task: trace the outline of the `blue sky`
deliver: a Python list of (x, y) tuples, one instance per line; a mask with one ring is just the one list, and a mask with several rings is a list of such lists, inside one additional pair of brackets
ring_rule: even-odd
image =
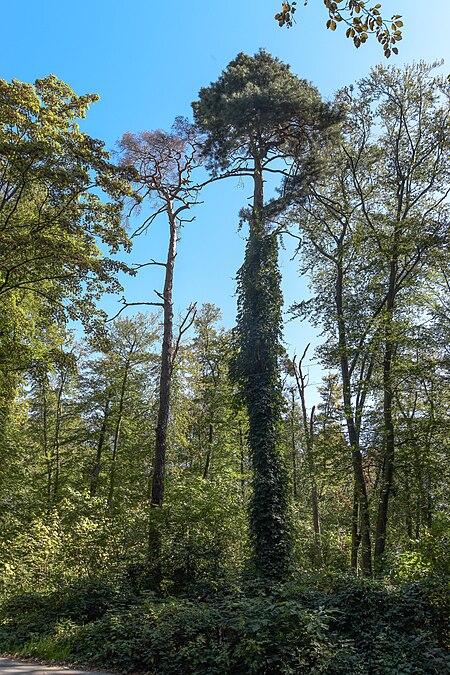
[[(124, 2), (97, 0), (63, 3), (55, 0), (23, 1), (19, 4), (7, 3), (2, 10), (1, 78), (28, 81), (53, 73), (65, 81), (78, 93), (97, 92), (102, 98), (90, 111), (81, 128), (93, 136), (103, 139), (110, 149), (123, 132), (170, 127), (176, 115), (191, 116), (190, 104), (201, 88), (215, 79), (240, 50), (252, 54), (262, 47), (290, 64), (295, 73), (314, 82), (326, 99), (331, 98), (337, 89), (366, 75), (370, 67), (385, 59), (374, 38), (357, 51), (345, 37), (342, 25), (335, 33), (325, 30), (326, 10), (321, 0), (298, 1), (297, 22), (291, 30), (280, 29), (272, 17), (280, 6), (279, 0), (172, 0), (166, 3), (153, 0), (131, 0)], [(238, 212), (246, 203), (250, 190), (231, 179), (226, 184), (210, 186), (203, 194), (204, 203), (196, 208), (196, 221), (184, 228), (177, 258), (174, 295), (177, 311), (182, 311), (191, 301), (212, 302), (221, 307), (226, 326), (233, 325), (235, 315), (234, 276), (242, 261), (245, 243), (243, 234), (237, 232)], [(450, 44), (448, 38), (450, 3), (446, 0), (384, 0), (383, 15), (402, 14), (404, 22), (404, 40), (399, 44), (400, 54), (390, 60), (396, 64), (422, 59), (429, 61), (445, 59), (445, 70), (450, 70)], [(164, 255), (167, 233), (164, 221), (158, 221), (147, 235), (138, 241), (131, 259), (141, 262)], [(145, 268), (137, 279), (125, 280), (128, 301), (152, 301), (154, 288), (160, 289), (161, 268)], [(306, 296), (307, 281), (298, 277), (296, 262), (291, 262), (290, 242), (281, 259), (286, 306)], [(291, 322), (286, 325), (285, 336), (290, 353), (301, 353), (307, 341), (317, 341), (313, 330), (305, 324)], [(106, 306), (114, 313), (119, 307), (109, 299)], [(311, 382), (320, 378), (319, 372), (312, 369)]]

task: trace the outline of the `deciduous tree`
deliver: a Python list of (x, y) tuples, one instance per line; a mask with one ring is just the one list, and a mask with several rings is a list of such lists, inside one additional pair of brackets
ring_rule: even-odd
[[(167, 217), (169, 228), (169, 242), (166, 262), (150, 261), (148, 265), (158, 265), (164, 268), (164, 285), (162, 293), (158, 292), (159, 302), (144, 303), (161, 306), (163, 310), (163, 339), (162, 343), (158, 417), (156, 431), (155, 454), (151, 490), (150, 504), (154, 507), (162, 505), (164, 494), (164, 480), (171, 384), (173, 365), (176, 348), (173, 337), (173, 292), (174, 272), (177, 245), (180, 229), (185, 222), (184, 212), (192, 207), (198, 200), (198, 187), (192, 184), (191, 177), (194, 170), (200, 166), (199, 144), (196, 131), (187, 121), (180, 118), (175, 124), (171, 133), (161, 131), (143, 132), (134, 135), (130, 133), (124, 134), (119, 144), (122, 154), (122, 165), (132, 167), (137, 171), (136, 180), (140, 201), (148, 197), (154, 201), (156, 208), (138, 229), (135, 234), (145, 231), (157, 216), (164, 213)], [(196, 308), (190, 307), (183, 330), (192, 323)]]
[[(24, 357), (37, 326), (55, 321), (64, 322), (70, 317), (90, 325), (99, 314), (96, 303), (103, 291), (116, 291), (119, 287), (115, 272), (126, 267), (101, 253), (98, 244), (103, 243), (112, 253), (129, 244), (121, 219), (123, 200), (132, 190), (123, 170), (113, 165), (103, 143), (80, 131), (77, 120), (84, 118), (90, 105), (99, 99), (96, 95), (77, 96), (66, 83), (51, 75), (30, 84), (0, 80), (0, 306), (7, 315), (12, 332), (23, 338), (9, 344), (17, 354), (16, 367), (25, 368)], [(0, 342), (8, 341), (9, 330), (1, 331)], [(16, 392), (9, 377), (10, 398)]]
[[(448, 135), (449, 115), (447, 83), (441, 78), (431, 76), (432, 67), (422, 63), (400, 69), (379, 67), (360, 83), (357, 97), (347, 90), (340, 97), (348, 115), (341, 145), (327, 155), (330, 170), (327, 176), (311, 183), (308, 196), (301, 201), (299, 219), (305, 235), (304, 268), (312, 272), (317, 295), (315, 301), (303, 304), (302, 309), (316, 317), (332, 338), (326, 350), (328, 363), (340, 363), (344, 407), (353, 461), (365, 574), (371, 574), (371, 554), (369, 502), (360, 441), (366, 404), (373, 391), (371, 381), (376, 372), (381, 380), (383, 420), (382, 456), (374, 557), (377, 570), (381, 568), (386, 542), (388, 506), (392, 491), (395, 454), (394, 398), (397, 387), (396, 360), (409, 333), (414, 330), (413, 306), (419, 307), (419, 289), (441, 256), (439, 250), (448, 235), (448, 189), (449, 157)], [(354, 521), (354, 547), (359, 542)]]

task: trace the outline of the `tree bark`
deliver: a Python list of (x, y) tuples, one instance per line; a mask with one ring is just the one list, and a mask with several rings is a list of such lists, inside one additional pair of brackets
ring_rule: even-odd
[(107, 500), (107, 509), (111, 508), (114, 494), (116, 473), (117, 457), (119, 446), (121, 429), (123, 416), (123, 412), (128, 376), (131, 363), (131, 356), (134, 349), (135, 343), (133, 342), (129, 355), (126, 361), (121, 386), (117, 416), (114, 433), (111, 468), (110, 473), (110, 479), (109, 490)]
[(53, 463), (49, 448), (48, 437), (48, 417), (47, 400), (48, 384), (47, 375), (44, 375), (41, 385), (42, 399), (42, 418), (43, 428), (42, 426), (44, 456), (47, 464), (47, 507), (50, 511), (52, 504), (52, 499)]
[(60, 466), (61, 460), (60, 453), (61, 444), (60, 440), (62, 417), (62, 398), (66, 381), (66, 374), (61, 373), (60, 385), (58, 389), (56, 405), (55, 438), (54, 436), (54, 449), (55, 469), (54, 474), (53, 497), (54, 503), (57, 503), (60, 489)]
[(395, 432), (393, 418), (393, 399), (392, 366), (396, 347), (393, 335), (393, 323), (395, 299), (398, 285), (398, 252), (399, 229), (397, 225), (394, 233), (393, 252), (390, 263), (389, 282), (386, 307), (385, 345), (383, 361), (383, 391), (384, 443), (384, 451), (380, 493), (378, 507), (374, 559), (375, 569), (378, 575), (382, 572), (386, 541), (389, 499), (392, 489), (394, 470), (395, 448)]
[(167, 433), (169, 414), (173, 358), (173, 290), (174, 268), (176, 254), (177, 236), (176, 216), (173, 210), (173, 205), (170, 200), (167, 207), (170, 229), (170, 236), (167, 260), (165, 267), (165, 278), (163, 296), (163, 339), (161, 357), (161, 367), (159, 385), (159, 401), (156, 434), (155, 452), (150, 503), (151, 508), (162, 506), (164, 495), (164, 484), (167, 442)]
[(283, 579), (288, 571), (291, 546), (287, 501), (287, 478), (280, 447), (281, 419), (281, 385), (278, 372), (278, 359), (281, 328), (281, 308), (282, 302), (278, 264), (278, 246), (276, 235), (267, 231), (264, 216), (262, 155), (254, 154), (254, 182), (253, 207), (249, 225), (249, 233), (243, 266), (239, 272), (239, 315), (238, 322), (241, 345), (241, 361), (244, 390), (249, 420), (249, 442), (253, 471), (253, 493), (250, 505), (250, 526), (253, 542), (253, 560), (257, 574), (268, 582)]
[[(340, 251), (337, 272), (335, 298), (337, 311), (338, 331), (344, 410), (352, 456), (355, 490), (358, 499), (360, 528), (360, 539), (362, 546), (362, 572), (364, 576), (372, 577), (372, 552), (370, 530), (370, 518), (369, 505), (361, 451), (359, 447), (359, 434), (352, 403), (351, 390), (351, 382), (343, 304), (343, 268), (342, 253)], [(356, 563), (359, 541), (357, 537), (357, 530), (353, 522), (352, 529), (352, 564)]]
[(92, 498), (97, 492), (101, 467), (102, 461), (103, 451), (109, 413), (110, 399), (107, 397), (103, 413), (103, 417), (97, 447), (96, 455), (91, 475), (90, 492)]
[(311, 486), (311, 504), (313, 525), (315, 544), (319, 558), (322, 560), (321, 529), (320, 520), (318, 494), (316, 476), (316, 469), (314, 457), (314, 417), (315, 407), (312, 408), (310, 417), (308, 422), (305, 392), (305, 377), (302, 370), (302, 362), (310, 345), (308, 345), (305, 350), (297, 368), (294, 360), (294, 372), (301, 401), (302, 417), (306, 449), (306, 457), (310, 476)]
[(356, 571), (358, 567), (358, 554), (361, 538), (359, 527), (360, 520), (359, 513), (359, 497), (355, 481), (354, 490), (353, 504), (352, 515), (352, 529), (351, 552), (351, 568)]
[(292, 389), (291, 394), (292, 394), (291, 405), (291, 451), (292, 461), (293, 481), (292, 479), (293, 487), (293, 495), (295, 501), (298, 497), (297, 480), (297, 452), (296, 448), (295, 427), (295, 402), (294, 389)]

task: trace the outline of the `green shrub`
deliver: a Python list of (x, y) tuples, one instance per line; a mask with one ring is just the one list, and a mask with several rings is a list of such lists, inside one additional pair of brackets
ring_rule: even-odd
[(120, 607), (130, 603), (130, 598), (124, 593), (117, 590), (112, 584), (100, 579), (80, 579), (74, 583), (47, 594), (41, 593), (21, 593), (3, 601), (0, 606), (0, 651), (14, 651), (15, 645), (34, 644), (42, 637), (46, 638), (55, 632), (55, 627), (62, 622), (67, 621), (77, 624), (85, 624), (96, 620), (103, 616), (108, 609)]
[(392, 586), (384, 582), (377, 582), (352, 578), (347, 575), (339, 579), (328, 596), (325, 605), (333, 617), (329, 629), (351, 641), (357, 653), (363, 655), (366, 671), (374, 675), (391, 675), (417, 673), (442, 675), (450, 665), (447, 655), (443, 649), (441, 607), (437, 605), (425, 583), (414, 583)]
[(396, 586), (384, 581), (373, 582), (349, 576), (338, 577), (320, 576), (314, 580), (299, 579), (268, 593), (263, 585), (247, 582), (245, 592), (236, 590), (221, 595), (210, 588), (202, 597), (163, 597), (150, 593), (135, 597), (102, 580), (84, 580), (49, 595), (23, 594), (3, 603), (1, 609), (0, 648), (46, 659), (77, 661), (122, 672), (141, 671), (157, 675), (295, 675), (301, 674), (358, 675), (442, 675), (450, 666), (446, 652), (443, 628), (447, 605), (443, 588), (430, 580)]
[(257, 674), (312, 672), (321, 659), (328, 659), (334, 650), (327, 637), (328, 616), (324, 612), (307, 610), (297, 601), (279, 601), (272, 598), (230, 598), (197, 602), (184, 599), (150, 602), (120, 614), (109, 612), (100, 620), (83, 628), (75, 637), (72, 647), (73, 654), (77, 657), (100, 663), (104, 666), (121, 670), (143, 670), (165, 675), (182, 673), (209, 674), (235, 673), (244, 675)]

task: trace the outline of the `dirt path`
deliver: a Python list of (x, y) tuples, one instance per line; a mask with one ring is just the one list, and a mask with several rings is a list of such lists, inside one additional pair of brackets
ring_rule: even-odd
[(15, 660), (0, 657), (0, 675), (86, 675), (111, 675), (107, 673), (98, 671), (79, 670), (59, 665), (46, 665), (34, 662), (17, 661)]

